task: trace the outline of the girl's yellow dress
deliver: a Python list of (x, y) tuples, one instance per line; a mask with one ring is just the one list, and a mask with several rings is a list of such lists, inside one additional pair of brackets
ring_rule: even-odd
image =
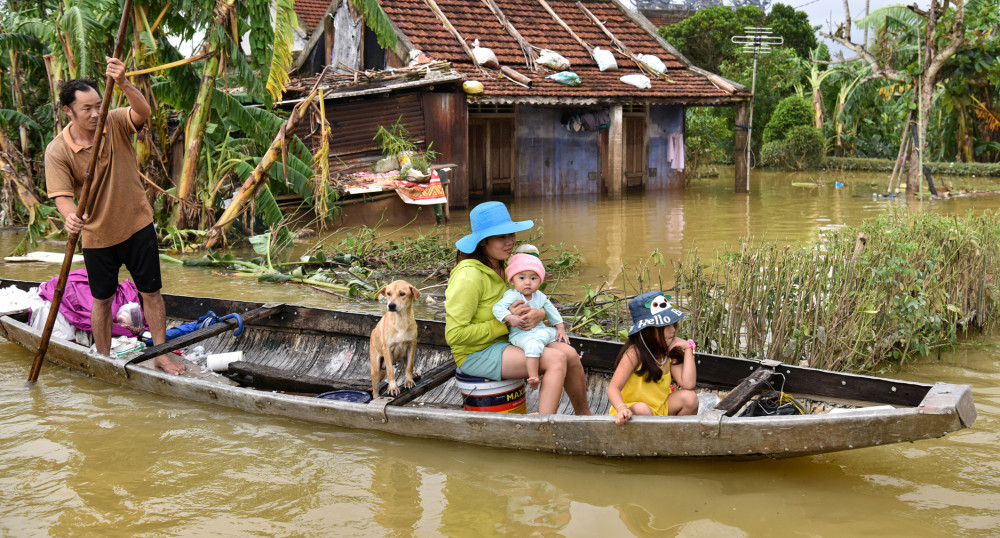
[[(626, 382), (621, 392), (625, 404), (630, 407), (633, 403), (643, 402), (647, 404), (656, 416), (668, 416), (668, 410), (667, 399), (671, 392), (671, 378), (668, 361), (663, 370), (663, 374), (658, 382), (646, 382), (643, 377), (633, 372)], [(609, 410), (609, 415), (617, 415), (617, 410), (613, 408)]]

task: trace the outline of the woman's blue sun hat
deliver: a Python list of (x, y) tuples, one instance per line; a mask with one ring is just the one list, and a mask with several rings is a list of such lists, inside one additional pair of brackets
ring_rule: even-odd
[(680, 311), (669, 302), (671, 295), (665, 295), (660, 291), (652, 291), (638, 295), (628, 302), (632, 323), (629, 330), (629, 336), (649, 326), (660, 327), (671, 325), (687, 317), (687, 313)]
[(492, 201), (479, 204), (470, 212), (470, 220), (472, 233), (463, 237), (456, 242), (456, 247), (462, 252), (468, 254), (473, 252), (478, 244), (485, 238), (497, 235), (503, 235), (523, 231), (533, 227), (533, 221), (529, 220), (516, 222), (512, 220), (506, 206), (502, 202)]

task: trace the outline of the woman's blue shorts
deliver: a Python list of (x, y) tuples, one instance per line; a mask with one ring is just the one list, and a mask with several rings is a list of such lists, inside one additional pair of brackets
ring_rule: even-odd
[(496, 380), (500, 380), (502, 373), (502, 356), (505, 349), (511, 343), (504, 341), (500, 341), (495, 343), (484, 349), (473, 353), (467, 356), (459, 368), (463, 373), (473, 376)]

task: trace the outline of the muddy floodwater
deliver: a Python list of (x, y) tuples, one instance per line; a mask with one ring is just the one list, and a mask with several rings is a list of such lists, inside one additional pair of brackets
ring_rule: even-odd
[[(979, 417), (975, 426), (940, 439), (785, 460), (746, 462), (706, 461), (631, 461), (504, 450), (348, 430), (260, 416), (122, 389), (46, 364), (34, 389), (24, 388), (32, 353), (0, 338), (0, 536), (186, 536), (190, 535), (323, 536), (776, 536), (997, 536), (1000, 526), (1000, 334), (967, 340), (958, 349), (910, 361), (884, 375), (914, 381), (971, 384)], [(559, 284), (557, 292), (575, 296), (587, 285), (621, 281), (622, 263), (633, 264), (658, 248), (669, 261), (696, 247), (704, 259), (746, 234), (787, 243), (812, 240), (829, 228), (858, 224), (895, 206), (946, 214), (1000, 210), (1000, 194), (937, 201), (873, 198), (888, 182), (882, 175), (823, 173), (797, 175), (754, 171), (749, 195), (733, 195), (731, 169), (718, 179), (696, 180), (685, 192), (630, 194), (618, 201), (596, 196), (509, 201), (515, 219), (535, 219), (539, 243), (571, 246), (583, 255), (580, 274)], [(366, 310), (376, 310), (298, 285), (261, 284), (164, 263), (164, 292)], [(3, 277), (42, 280), (58, 275), (58, 265), (0, 264)], [(952, 187), (1000, 191), (999, 182), (972, 178), (936, 178)], [(467, 211), (452, 211), (452, 222), (438, 231), (455, 239), (467, 231)], [(22, 237), (17, 231), (0, 231), (0, 252), (9, 253)], [(61, 253), (63, 246), (52, 242), (40, 248)], [(396, 235), (433, 231), (426, 225)], [(314, 237), (298, 247), (303, 251), (317, 241)], [(669, 266), (661, 272), (666, 282), (672, 277)]]

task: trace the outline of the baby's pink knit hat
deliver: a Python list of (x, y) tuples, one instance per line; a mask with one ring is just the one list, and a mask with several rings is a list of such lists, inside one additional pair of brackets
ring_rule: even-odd
[(518, 253), (509, 258), (505, 272), (509, 282), (515, 274), (525, 271), (533, 271), (539, 276), (540, 282), (544, 282), (545, 276), (545, 269), (539, 258), (530, 254)]

